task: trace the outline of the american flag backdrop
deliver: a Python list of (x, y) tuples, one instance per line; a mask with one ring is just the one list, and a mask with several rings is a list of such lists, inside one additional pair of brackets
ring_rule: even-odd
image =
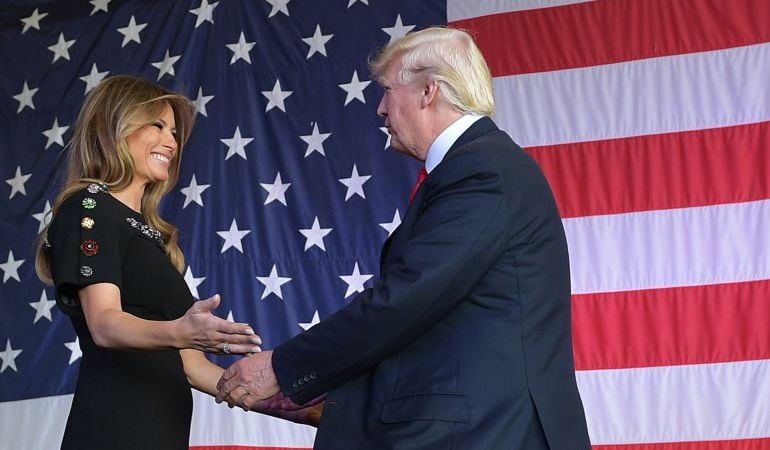
[[(135, 73), (187, 94), (196, 104), (197, 124), (184, 155), (179, 183), (163, 204), (164, 217), (179, 226), (187, 262), (185, 279), (196, 298), (222, 293), (221, 316), (252, 324), (269, 349), (339, 309), (376, 278), (380, 245), (399, 223), (419, 164), (393, 152), (375, 110), (382, 90), (368, 77), (367, 57), (392, 39), (428, 25), (446, 24), (473, 32), (495, 76), (496, 122), (539, 162), (555, 191), (569, 242), (572, 275), (574, 343), (578, 380), (594, 448), (609, 450), (770, 450), (770, 0), (179, 0), (11, 0), (0, 6), (0, 410), (0, 449), (58, 449), (76, 379), (80, 352), (70, 321), (54, 307), (53, 292), (34, 275), (33, 243), (60, 185), (64, 147), (85, 94), (109, 74)], [(311, 448), (314, 429), (216, 405), (209, 397), (196, 393), (191, 446), (197, 450)], [(236, 358), (212, 358), (225, 367)]]

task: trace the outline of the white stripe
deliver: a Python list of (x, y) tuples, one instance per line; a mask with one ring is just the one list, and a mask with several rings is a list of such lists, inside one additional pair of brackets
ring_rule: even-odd
[(225, 404), (216, 404), (211, 396), (194, 391), (194, 409), (190, 441), (191, 445), (244, 445), (312, 448), (315, 435), (315, 428), (294, 423), (251, 412), (245, 412), (238, 408), (230, 409)]
[(770, 360), (727, 363), (577, 372), (577, 381), (586, 412), (592, 445), (764, 438), (770, 436)]
[(525, 147), (597, 140), (746, 124), (770, 120), (770, 43), (716, 51), (679, 55), (584, 68), (495, 78), (494, 83), (498, 108), (496, 120), (500, 128), (507, 130), (518, 144)]
[[(770, 437), (770, 360), (744, 362), (576, 372), (576, 376), (586, 412), (591, 440), (593, 445), (651, 442), (739, 439)], [(248, 445), (312, 447), (314, 429), (235, 410), (214, 404), (210, 397), (196, 392), (191, 445), (233, 444)], [(65, 395), (12, 402), (0, 402), (0, 434), (3, 448), (18, 450), (35, 450), (43, 448), (58, 448), (73, 395)]]
[(10, 450), (25, 450), (58, 449), (61, 443), (73, 395), (63, 395), (8, 402), (0, 402), (0, 448)]
[(770, 199), (754, 202), (599, 216), (563, 219), (569, 247), (573, 294), (699, 285), (770, 279)]
[[(217, 405), (210, 396), (194, 391), (194, 409), (190, 445), (243, 445), (312, 448), (315, 432), (314, 428), (293, 423), (254, 413), (246, 413), (239, 409), (228, 409), (226, 405)], [(52, 449), (59, 448), (72, 401), (73, 395), (64, 395), (9, 402), (0, 402), (0, 449), (27, 450)]]
[(477, 17), (495, 14), (525, 10), (539, 9), (543, 8), (588, 2), (594, 0), (475, 0), (471, 1), (467, 0), (447, 0), (447, 18), (448, 22)]

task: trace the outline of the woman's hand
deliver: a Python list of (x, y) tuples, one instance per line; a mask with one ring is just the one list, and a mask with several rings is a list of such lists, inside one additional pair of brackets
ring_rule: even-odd
[(184, 315), (176, 321), (178, 326), (179, 348), (191, 348), (210, 353), (221, 354), (247, 354), (261, 352), (261, 339), (248, 324), (230, 322), (211, 314), (220, 304), (220, 296), (217, 294), (207, 299), (196, 301)]

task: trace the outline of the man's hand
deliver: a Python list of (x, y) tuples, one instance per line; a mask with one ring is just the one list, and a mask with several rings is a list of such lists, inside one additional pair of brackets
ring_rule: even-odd
[(248, 411), (259, 401), (272, 397), (281, 391), (276, 376), (272, 368), (272, 351), (266, 351), (249, 356), (242, 359), (231, 366), (225, 371), (217, 385), (219, 392), (216, 398), (217, 404), (226, 401), (230, 407), (237, 405)]
[(191, 348), (211, 353), (224, 354), (248, 354), (260, 352), (261, 339), (248, 324), (234, 323), (215, 316), (211, 313), (220, 303), (220, 295), (215, 295), (205, 300), (196, 301), (184, 315), (176, 321), (178, 326), (179, 334), (179, 348)]

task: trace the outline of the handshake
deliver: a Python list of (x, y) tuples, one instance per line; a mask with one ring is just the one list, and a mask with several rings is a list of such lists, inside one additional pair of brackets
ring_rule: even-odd
[(303, 405), (298, 405), (283, 395), (272, 365), (272, 351), (261, 352), (261, 339), (248, 324), (230, 322), (213, 315), (212, 311), (220, 304), (220, 297), (216, 295), (208, 299), (197, 301), (178, 322), (181, 336), (185, 336), (186, 347), (217, 354), (242, 354), (246, 356), (226, 369), (216, 385), (216, 391), (213, 387), (204, 389), (216, 397), (216, 403), (226, 402), (229, 407), (239, 406), (246, 411), (253, 411), (303, 424), (317, 426), (323, 409), (325, 395)]
[(290, 399), (282, 394), (271, 362), (272, 356), (272, 351), (266, 351), (247, 356), (230, 366), (223, 374), (217, 385), (218, 393), (215, 398), (217, 403), (227, 402), (230, 407), (238, 406), (247, 411), (253, 411), (308, 425), (318, 426), (324, 405), (325, 395), (317, 398), (304, 405), (297, 405)]

